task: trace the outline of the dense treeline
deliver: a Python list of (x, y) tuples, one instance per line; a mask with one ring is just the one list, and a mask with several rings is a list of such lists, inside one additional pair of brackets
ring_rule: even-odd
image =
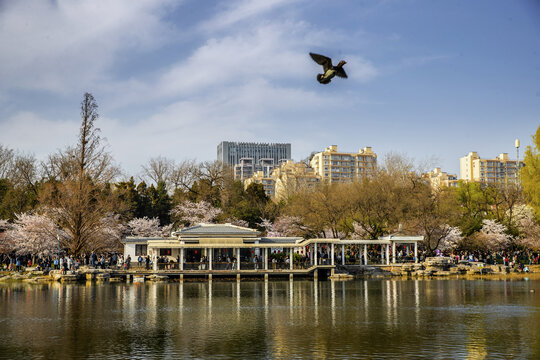
[(43, 161), (0, 145), (0, 232), (0, 252), (52, 253), (56, 245), (73, 255), (97, 251), (110, 251), (118, 248), (120, 237), (128, 235), (152, 236), (157, 235), (166, 236), (173, 230), (199, 222), (227, 222), (259, 229), (273, 236), (295, 235), (308, 237), (377, 238), (400, 230), (425, 236), (424, 249), (429, 253), (453, 248), (497, 250), (524, 247), (539, 249), (540, 245), (540, 126), (533, 139), (534, 145), (525, 152), (525, 167), (520, 174), (523, 187), (514, 183), (491, 185), (460, 182), (456, 188), (432, 189), (410, 161), (399, 156), (389, 156), (374, 175), (352, 183), (340, 184), (321, 184), (315, 188), (303, 189), (277, 204), (265, 195), (262, 185), (252, 184), (246, 188), (232, 177), (232, 171), (218, 162), (175, 161), (162, 157), (152, 158), (137, 177), (124, 177), (102, 143), (99, 130), (93, 123), (98, 119), (97, 104), (92, 95), (87, 93), (81, 104), (81, 126), (76, 145), (50, 155)]

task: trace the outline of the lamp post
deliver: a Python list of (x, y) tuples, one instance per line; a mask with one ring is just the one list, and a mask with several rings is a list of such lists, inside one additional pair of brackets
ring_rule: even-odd
[(519, 184), (519, 179), (520, 171), (519, 173), (520, 168), (519, 155), (519, 151), (520, 143), (519, 139), (516, 139), (515, 141), (515, 145), (517, 153), (516, 171), (516, 179)]

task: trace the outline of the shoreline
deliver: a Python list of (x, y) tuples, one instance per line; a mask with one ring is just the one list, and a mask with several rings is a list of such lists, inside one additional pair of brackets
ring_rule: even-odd
[[(137, 273), (128, 274), (124, 277), (111, 277), (109, 272), (94, 273), (91, 277), (80, 274), (69, 274), (60, 276), (36, 274), (36, 271), (24, 272), (0, 271), (0, 284), (19, 283), (37, 284), (58, 283), (93, 283), (97, 284), (114, 283), (123, 283), (166, 282), (228, 282), (243, 281), (247, 282), (284, 281), (293, 281), (293, 277), (285, 276), (287, 275), (267, 277), (243, 275), (241, 278), (232, 276), (214, 277), (191, 277), (187, 276), (180, 278), (167, 276), (166, 274), (158, 273), (147, 276), (143, 279), (137, 279)], [(403, 281), (414, 280), (491, 280), (495, 281), (508, 280), (540, 280), (540, 265), (535, 265), (534, 271), (528, 273), (520, 272), (480, 274), (466, 274), (452, 273), (425, 275), (394, 273), (387, 272), (383, 273), (349, 275), (351, 274), (336, 274), (323, 280), (330, 281), (378, 280), (399, 280)], [(297, 277), (295, 281), (320, 281), (311, 277)]]

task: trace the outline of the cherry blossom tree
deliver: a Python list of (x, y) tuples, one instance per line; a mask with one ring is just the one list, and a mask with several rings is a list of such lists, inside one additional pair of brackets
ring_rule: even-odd
[(483, 219), (483, 225), (478, 236), (484, 243), (488, 249), (492, 251), (496, 251), (504, 249), (510, 245), (511, 240), (511, 236), (506, 233), (507, 229), (505, 225), (501, 224), (494, 220)]
[(0, 219), (0, 232), (6, 231), (12, 229), (13, 227), (13, 226), (8, 220)]
[(169, 224), (164, 226), (160, 229), (160, 235), (163, 237), (170, 237), (173, 230), (173, 224)]
[(153, 218), (151, 219), (147, 217), (137, 218), (133, 219), (127, 223), (127, 228), (129, 233), (134, 236), (147, 237), (160, 236), (161, 232), (160, 223), (158, 218)]
[(94, 251), (99, 252), (103, 252), (122, 251), (122, 245), (120, 241), (125, 231), (125, 227), (120, 222), (119, 215), (109, 214), (100, 220), (93, 241), (89, 242), (89, 248)]
[(174, 220), (176, 225), (192, 226), (201, 223), (213, 223), (217, 216), (221, 214), (222, 210), (214, 207), (209, 203), (205, 201), (194, 202), (186, 200), (173, 208), (170, 213)]
[(59, 229), (51, 219), (43, 215), (24, 213), (16, 216), (12, 229), (7, 231), (7, 237), (14, 250), (19, 254), (38, 256), (49, 256), (55, 254), (58, 250), (58, 243)]
[(261, 218), (261, 222), (258, 225), (263, 228), (264, 228), (267, 233), (267, 236), (273, 236), (269, 234), (272, 232), (273, 228), (273, 224), (269, 219)]
[(445, 227), (444, 231), (445, 235), (441, 239), (439, 243), (439, 249), (443, 251), (447, 251), (454, 250), (459, 244), (463, 239), (462, 233), (459, 227), (452, 227), (448, 225), (441, 225), (441, 227)]
[[(0, 253), (8, 253), (12, 251), (12, 245), (9, 240), (8, 236), (8, 230), (12, 230), (13, 229), (13, 225), (9, 222), (6, 220), (0, 219)], [(0, 149), (1, 151), (1, 146)]]
[(272, 237), (301, 236), (306, 229), (302, 226), (300, 217), (290, 216), (282, 216), (277, 218), (274, 223), (267, 219), (263, 219), (259, 225), (264, 228), (267, 232), (267, 236)]
[(531, 208), (531, 211), (520, 218), (520, 222), (519, 226), (521, 235), (518, 239), (517, 243), (522, 246), (536, 250), (540, 250), (540, 225), (536, 222), (534, 217), (534, 213)]

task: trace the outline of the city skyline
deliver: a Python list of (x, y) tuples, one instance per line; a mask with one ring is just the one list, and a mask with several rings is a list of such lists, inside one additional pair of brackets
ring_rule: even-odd
[[(150, 158), (162, 156), (179, 161), (195, 158), (199, 161), (215, 160), (215, 146), (221, 141), (293, 143), (292, 158), (298, 161), (334, 143), (348, 153), (371, 145), (382, 163), (385, 154), (393, 151), (453, 174), (459, 174), (459, 158), (475, 151), (490, 159), (504, 152), (515, 160), (514, 139), (521, 139), (521, 158), (540, 119), (540, 43), (540, 5), (534, 1), (458, 1), (441, 4), (429, 1), (342, 1), (338, 7), (323, 1), (210, 1), (201, 6), (197, 1), (145, 1), (134, 3), (127, 1), (103, 1), (9, 2), (0, 4), (0, 78), (0, 144), (40, 158), (75, 143), (80, 123), (79, 104), (85, 91), (93, 93), (99, 105), (101, 118), (96, 122), (114, 158), (126, 173), (136, 175)], [(310, 59), (309, 52), (321, 53), (338, 61), (344, 58), (349, 78), (321, 86), (315, 78), (321, 67)]]

